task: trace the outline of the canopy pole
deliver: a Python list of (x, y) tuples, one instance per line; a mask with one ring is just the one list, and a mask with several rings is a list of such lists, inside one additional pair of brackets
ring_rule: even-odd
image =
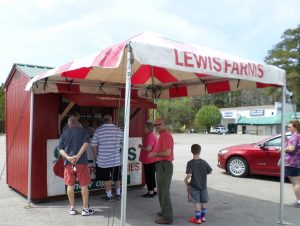
[(132, 65), (133, 64), (132, 49), (130, 42), (126, 44), (128, 49), (127, 55), (127, 59), (126, 80), (125, 98), (124, 123), (124, 143), (123, 147), (122, 164), (122, 187), (121, 208), (121, 226), (126, 226), (126, 213), (127, 191), (127, 177), (128, 171), (127, 167), (128, 163), (128, 144), (129, 136), (130, 110), (131, 88)]
[(281, 135), (282, 133), (281, 140), (281, 154), (280, 159), (281, 157), (280, 172), (280, 201), (279, 218), (277, 222), (279, 224), (285, 225), (289, 224), (291, 224), (283, 220), (284, 210), (284, 185), (285, 177), (284, 168), (285, 168), (284, 164), (284, 160), (285, 152), (283, 151), (285, 146), (285, 137), (286, 139), (285, 130), (285, 119), (286, 91), (286, 84), (284, 84), (282, 88), (282, 100), (281, 119)]
[[(157, 108), (153, 108), (152, 117), (152, 121), (154, 122), (156, 118), (156, 113), (157, 109), (156, 111)], [(152, 84), (154, 84), (154, 75), (153, 66), (151, 66), (151, 76)], [(156, 94), (155, 92), (154, 94), (152, 90), (152, 98), (154, 104), (156, 104)]]
[(32, 89), (31, 88), (30, 107), (30, 120), (29, 137), (29, 143), (28, 152), (29, 150), (28, 159), (28, 179), (27, 184), (28, 182), (27, 195), (27, 204), (26, 208), (30, 208), (31, 198), (31, 185), (32, 167), (32, 148), (33, 122), (33, 117), (34, 99), (34, 94)]

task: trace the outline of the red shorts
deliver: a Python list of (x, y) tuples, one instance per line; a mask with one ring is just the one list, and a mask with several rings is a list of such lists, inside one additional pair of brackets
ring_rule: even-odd
[(91, 180), (90, 176), (90, 172), (87, 164), (77, 164), (76, 167), (76, 171), (74, 171), (72, 166), (71, 164), (67, 164), (64, 169), (64, 181), (66, 185), (70, 186), (74, 186), (76, 181), (76, 177), (78, 180), (80, 185), (82, 186), (86, 186), (90, 184)]

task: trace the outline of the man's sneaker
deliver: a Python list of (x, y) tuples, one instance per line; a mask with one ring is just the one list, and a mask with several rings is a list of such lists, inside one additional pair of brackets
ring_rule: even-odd
[(172, 224), (172, 220), (168, 220), (163, 218), (159, 218), (155, 220), (155, 223), (158, 224)]
[(147, 198), (153, 198), (154, 196), (154, 194), (150, 194), (149, 192), (143, 195), (142, 196), (142, 197)]
[(74, 207), (71, 207), (69, 211), (69, 214), (72, 215), (76, 215), (78, 213)]
[(300, 203), (297, 201), (293, 202), (295, 203), (288, 204), (289, 208), (290, 207), (300, 208)]
[(190, 223), (201, 224), (201, 219), (197, 220), (195, 217), (191, 217), (189, 220)]
[(206, 222), (206, 218), (205, 217), (201, 217), (201, 222)]
[(116, 195), (115, 198), (118, 202), (119, 201), (121, 200), (121, 195)]
[(89, 208), (87, 209), (83, 209), (82, 212), (82, 216), (86, 216), (93, 215), (95, 213), (94, 209)]
[(114, 197), (112, 197), (114, 196), (110, 197), (105, 196), (101, 198), (105, 201), (114, 201)]

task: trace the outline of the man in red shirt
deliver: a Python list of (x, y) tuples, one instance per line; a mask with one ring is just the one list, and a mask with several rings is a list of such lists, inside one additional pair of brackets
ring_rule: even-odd
[(154, 151), (149, 153), (149, 157), (155, 158), (156, 164), (156, 174), (158, 194), (159, 201), (161, 208), (161, 212), (158, 212), (158, 217), (155, 221), (155, 223), (160, 224), (171, 224), (173, 219), (173, 213), (171, 200), (170, 195), (170, 188), (173, 172), (173, 164), (172, 162), (174, 159), (173, 149), (174, 145), (173, 139), (171, 133), (166, 129), (165, 121), (161, 118), (157, 118), (154, 123), (156, 130), (159, 134), (159, 138), (158, 142)]

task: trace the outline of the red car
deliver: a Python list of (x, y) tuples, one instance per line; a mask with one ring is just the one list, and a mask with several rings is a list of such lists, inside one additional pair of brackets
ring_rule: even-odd
[[(224, 169), (233, 176), (238, 177), (243, 177), (251, 174), (262, 175), (276, 176), (280, 176), (280, 168), (278, 165), (280, 155), (277, 149), (281, 147), (281, 135), (276, 135), (263, 140), (257, 143), (240, 145), (233, 146), (222, 149), (218, 152), (218, 167)], [(287, 134), (288, 139), (292, 134)]]

